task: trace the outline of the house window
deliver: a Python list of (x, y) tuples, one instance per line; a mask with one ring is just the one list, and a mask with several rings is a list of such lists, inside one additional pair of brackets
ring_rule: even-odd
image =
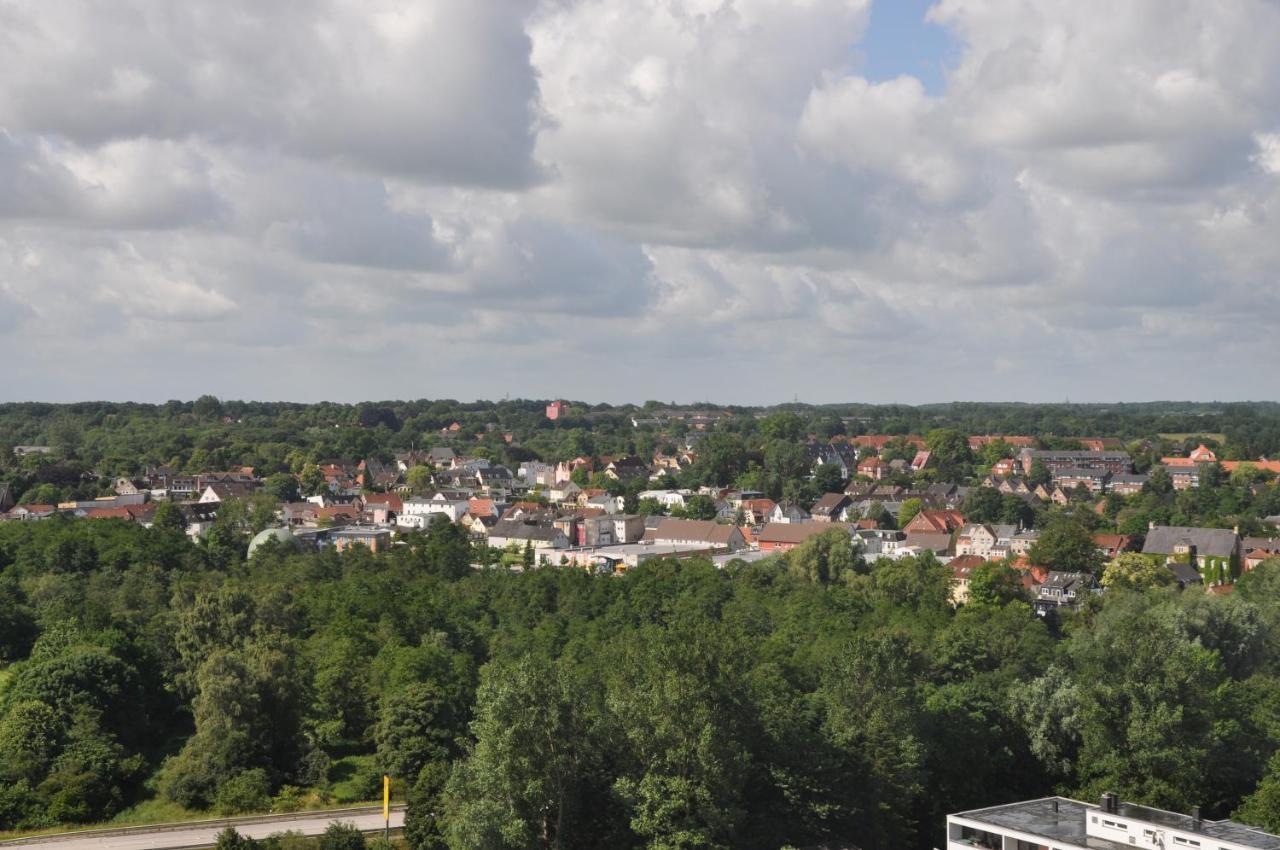
[(1181, 836), (1176, 836), (1172, 839), (1174, 843), (1182, 846), (1199, 847), (1201, 842), (1195, 840), (1191, 840)]

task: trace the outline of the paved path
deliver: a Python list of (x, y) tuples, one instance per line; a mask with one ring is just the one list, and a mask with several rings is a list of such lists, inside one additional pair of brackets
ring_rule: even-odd
[[(49, 850), (182, 850), (193, 848), (212, 847), (218, 834), (228, 825), (227, 821), (162, 825), (121, 830), (99, 830), (57, 835), (47, 835), (11, 842), (0, 842), (0, 850), (15, 850), (19, 848), (43, 848)], [(384, 825), (381, 809), (371, 812), (304, 812), (290, 815), (231, 822), (241, 834), (255, 838), (261, 838), (275, 832), (296, 831), (308, 835), (319, 835), (333, 820), (349, 823), (366, 832), (380, 831)], [(397, 829), (403, 826), (405, 811), (401, 808), (390, 812), (390, 828)]]

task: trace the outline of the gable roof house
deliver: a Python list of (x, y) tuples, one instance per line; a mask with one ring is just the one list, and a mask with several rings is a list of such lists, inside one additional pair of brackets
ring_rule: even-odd
[(647, 478), (650, 472), (646, 463), (638, 457), (632, 456), (622, 456), (608, 463), (604, 472), (606, 476), (623, 482), (642, 477)]
[(950, 534), (964, 525), (964, 516), (957, 510), (922, 510), (902, 530), (908, 533)]
[(760, 550), (764, 552), (785, 552), (795, 548), (811, 537), (837, 528), (844, 530), (852, 536), (853, 527), (843, 523), (819, 523), (815, 522), (787, 523), (770, 522), (764, 525), (756, 535), (756, 541)]
[(1180, 562), (1192, 565), (1204, 576), (1206, 585), (1228, 583), (1239, 571), (1242, 552), (1242, 542), (1240, 536), (1232, 529), (1222, 529), (1152, 525), (1148, 530), (1142, 550), (1143, 554), (1165, 556), (1166, 563)]
[(546, 549), (563, 549), (569, 546), (569, 539), (562, 530), (551, 525), (527, 523), (516, 520), (499, 520), (489, 531), (488, 541), (490, 546), (502, 549), (513, 543), (519, 546), (529, 545), (533, 550)]
[(1040, 586), (1034, 604), (1035, 612), (1042, 617), (1051, 611), (1063, 607), (1077, 608), (1096, 586), (1096, 582), (1091, 574), (1080, 572), (1051, 571)]
[(662, 518), (655, 528), (650, 529), (645, 532), (643, 539), (661, 545), (687, 545), (704, 546), (709, 549), (727, 549), (731, 551), (739, 551), (746, 548), (745, 539), (739, 527), (707, 521)]
[(1012, 552), (1012, 541), (1019, 530), (1016, 525), (1004, 524), (971, 523), (966, 525), (958, 532), (956, 540), (956, 556), (978, 556), (984, 559), (997, 560), (1007, 557)]
[(875, 455), (860, 461), (857, 466), (857, 474), (875, 480), (881, 480), (889, 475), (891, 471), (890, 465)]
[(810, 520), (810, 513), (795, 503), (788, 501), (776, 504), (768, 519), (769, 522), (780, 523), (801, 523)]
[(846, 493), (827, 493), (818, 499), (813, 505), (810, 511), (813, 523), (828, 523), (840, 519), (845, 510), (852, 504), (852, 500)]
[(948, 562), (947, 566), (952, 574), (950, 594), (950, 600), (953, 605), (960, 605), (966, 603), (970, 597), (969, 586), (972, 573), (986, 561), (982, 556), (967, 554), (960, 555)]

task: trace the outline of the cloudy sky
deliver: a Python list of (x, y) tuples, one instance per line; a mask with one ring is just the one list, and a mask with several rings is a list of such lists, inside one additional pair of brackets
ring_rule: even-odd
[(1075, 0), (1062, 3), (998, 0), (483, 0), (0, 0), (0, 399), (169, 399), (213, 393), (225, 398), (322, 399), (565, 397), (596, 400), (839, 401), (1231, 399), (1280, 397), (1280, 4), (1272, 0)]

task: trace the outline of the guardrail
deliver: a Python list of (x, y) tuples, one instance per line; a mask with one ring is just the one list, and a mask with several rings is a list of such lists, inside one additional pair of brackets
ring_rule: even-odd
[[(267, 815), (254, 815), (143, 825), (137, 825), (91, 829), (28, 836), (0, 841), (0, 847), (41, 843), (51, 843), (73, 839), (173, 832), (193, 829), (234, 827), (244, 825), (265, 824), (311, 818), (324, 818), (374, 814), (382, 811), (381, 805), (320, 810), (301, 810), (296, 812)], [(406, 804), (392, 804), (391, 811), (402, 811), (406, 809)], [(208, 846), (201, 844), (194, 847)]]

